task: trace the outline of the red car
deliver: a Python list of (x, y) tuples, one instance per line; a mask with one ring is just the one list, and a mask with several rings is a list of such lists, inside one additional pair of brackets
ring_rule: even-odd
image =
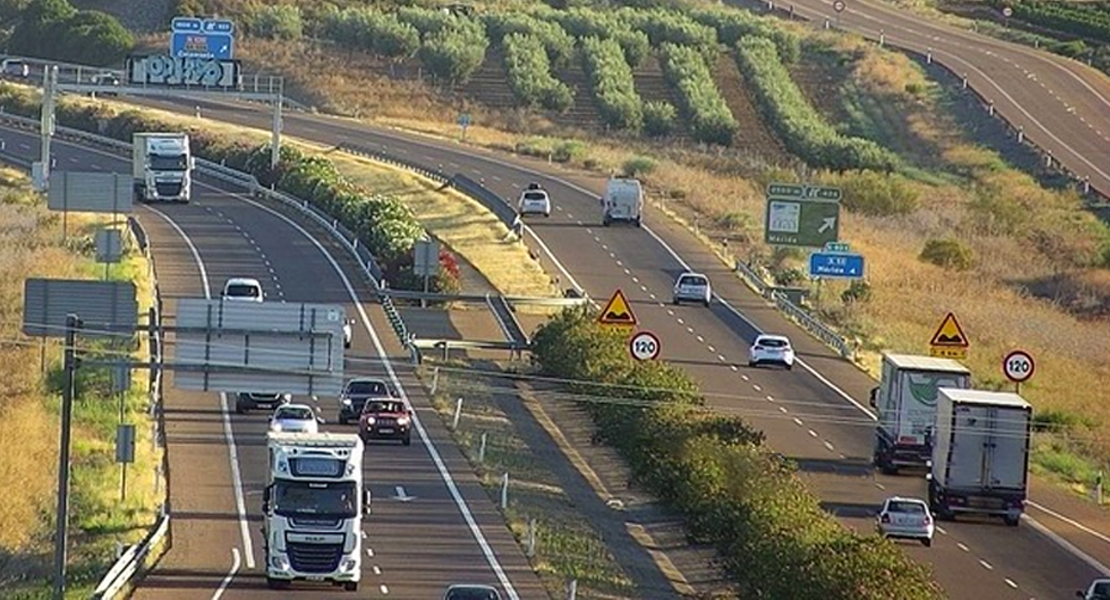
[(401, 399), (370, 399), (366, 403), (360, 416), (359, 427), (359, 434), (365, 443), (373, 439), (386, 439), (399, 440), (407, 447), (411, 442), (412, 412)]

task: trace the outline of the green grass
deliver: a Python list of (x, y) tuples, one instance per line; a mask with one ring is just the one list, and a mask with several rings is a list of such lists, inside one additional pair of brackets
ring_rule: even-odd
[[(614, 561), (605, 543), (578, 513), (562, 490), (558, 479), (547, 466), (554, 460), (567, 460), (561, 456), (544, 456), (528, 446), (497, 402), (516, 397), (510, 394), (496, 394), (493, 388), (506, 385), (492, 383), (488, 376), (444, 370), (438, 376), (438, 388), (432, 402), (449, 428), (452, 422), (457, 398), (464, 398), (458, 430), (452, 432), (453, 437), (468, 459), (494, 502), (499, 504), (502, 476), (506, 471), (510, 476), (509, 504), (503, 515), (521, 546), (526, 545), (528, 522), (535, 520), (537, 533), (533, 568), (540, 576), (553, 598), (564, 598), (566, 581), (577, 578), (579, 598), (626, 597), (632, 592), (632, 582)], [(427, 387), (432, 379), (432, 367), (426, 367), (420, 375)], [(486, 437), (485, 461), (479, 461), (479, 449), (483, 433)], [(444, 363), (470, 370), (474, 365), (464, 362)]]

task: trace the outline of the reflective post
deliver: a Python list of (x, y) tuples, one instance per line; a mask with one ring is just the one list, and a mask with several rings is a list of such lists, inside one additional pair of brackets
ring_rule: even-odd
[(58, 482), (54, 562), (55, 562), (55, 573), (53, 595), (54, 600), (64, 600), (66, 583), (67, 538), (68, 520), (68, 501), (70, 468), (69, 459), (72, 408), (74, 397), (74, 383), (77, 360), (75, 346), (76, 332), (80, 325), (80, 321), (76, 315), (70, 313), (66, 318), (64, 355), (63, 356), (64, 378), (62, 393), (61, 420), (61, 433), (58, 470)]

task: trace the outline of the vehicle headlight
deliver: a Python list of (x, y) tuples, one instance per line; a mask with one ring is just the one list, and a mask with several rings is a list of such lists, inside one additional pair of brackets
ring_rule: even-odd
[(341, 400), (342, 404), (346, 406), (350, 406), (352, 401), (348, 398), (342, 398)]
[(271, 431), (278, 432), (282, 431), (282, 427), (280, 423), (272, 423), (271, 426)]
[(350, 558), (343, 561), (341, 569), (345, 571), (351, 571), (355, 570), (358, 566), (358, 559)]
[(397, 419), (398, 426), (399, 425), (406, 425), (410, 422), (408, 417), (401, 417)]
[(270, 560), (271, 566), (276, 570), (283, 571), (287, 571), (290, 567), (289, 562), (287, 558), (283, 556), (272, 556)]
[(367, 417), (366, 422), (369, 425), (373, 425), (375, 422), (376, 421), (374, 417)]

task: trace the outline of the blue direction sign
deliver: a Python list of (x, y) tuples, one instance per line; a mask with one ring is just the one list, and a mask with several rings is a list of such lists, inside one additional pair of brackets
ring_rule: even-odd
[(837, 253), (824, 252), (810, 254), (809, 273), (811, 277), (858, 279), (864, 277), (864, 257), (859, 254)]
[(229, 20), (203, 19), (188, 17), (175, 17), (172, 22), (172, 29), (170, 55), (176, 58), (213, 58), (219, 60), (232, 60), (234, 51), (234, 24)]

